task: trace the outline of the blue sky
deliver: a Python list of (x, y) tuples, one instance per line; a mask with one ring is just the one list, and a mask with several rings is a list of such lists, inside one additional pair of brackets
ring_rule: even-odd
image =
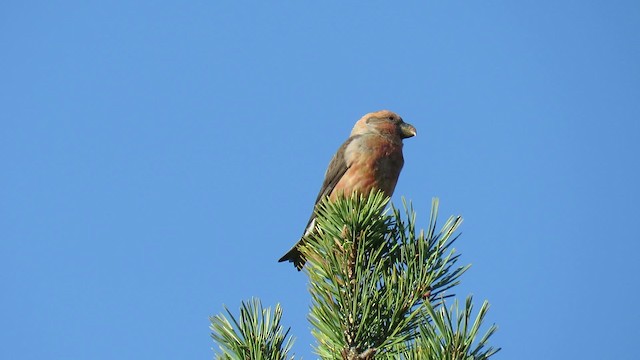
[(305, 275), (275, 261), (298, 239), (308, 218), (328, 161), (362, 114), (381, 109), (395, 110), (418, 129), (418, 136), (405, 141), (405, 166), (393, 199), (397, 205), (402, 195), (414, 202), (420, 227), (426, 226), (432, 196), (441, 198), (441, 217), (460, 213), (465, 219), (457, 246), (462, 262), (474, 264), (456, 291), (462, 299), (469, 293), (492, 304), (486, 320), (501, 327), (491, 343), (504, 348), (495, 359), (634, 359), (639, 324), (637, 255), (640, 249), (637, 231), (640, 140), (640, 2), (610, 1), (320, 2), (197, 1), (184, 4), (122, 1), (100, 2), (23, 2), (0, 5), (0, 164), (0, 308), (2, 312), (0, 359), (209, 359), (213, 356), (207, 318), (256, 295), (267, 306), (282, 303), (285, 323), (296, 337), (295, 353), (311, 359), (311, 337), (306, 315), (310, 301)]

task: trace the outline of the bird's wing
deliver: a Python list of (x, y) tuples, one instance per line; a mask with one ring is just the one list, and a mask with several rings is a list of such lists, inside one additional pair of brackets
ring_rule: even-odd
[[(331, 160), (325, 174), (324, 180), (314, 205), (314, 211), (316, 205), (322, 201), (325, 197), (329, 196), (349, 167), (346, 160), (345, 155), (346, 149), (351, 142), (359, 136), (355, 136), (348, 139), (341, 146)], [(309, 226), (315, 218), (315, 210), (311, 216), (305, 228), (305, 233), (309, 230)]]

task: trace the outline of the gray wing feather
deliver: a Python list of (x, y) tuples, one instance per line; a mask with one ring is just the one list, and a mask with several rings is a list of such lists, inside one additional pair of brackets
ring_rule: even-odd
[(314, 204), (314, 210), (305, 228), (305, 233), (309, 230), (308, 228), (315, 218), (315, 208), (325, 197), (329, 196), (349, 167), (346, 161), (345, 154), (346, 149), (351, 142), (359, 136), (351, 137), (343, 143), (331, 160), (325, 173), (325, 177), (322, 185)]

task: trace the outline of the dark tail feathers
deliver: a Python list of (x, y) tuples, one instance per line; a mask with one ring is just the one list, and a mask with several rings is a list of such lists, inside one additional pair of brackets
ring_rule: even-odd
[(298, 271), (300, 271), (303, 267), (306, 261), (302, 254), (298, 249), (297, 243), (292, 249), (288, 251), (285, 255), (278, 260), (280, 262), (288, 261), (293, 263)]

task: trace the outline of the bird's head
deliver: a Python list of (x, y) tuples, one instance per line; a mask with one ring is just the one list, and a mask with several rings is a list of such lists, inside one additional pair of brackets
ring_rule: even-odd
[(415, 127), (410, 124), (404, 122), (399, 115), (391, 111), (385, 110), (369, 113), (365, 115), (355, 124), (350, 136), (369, 134), (378, 134), (389, 137), (402, 139), (412, 137), (417, 134)]

